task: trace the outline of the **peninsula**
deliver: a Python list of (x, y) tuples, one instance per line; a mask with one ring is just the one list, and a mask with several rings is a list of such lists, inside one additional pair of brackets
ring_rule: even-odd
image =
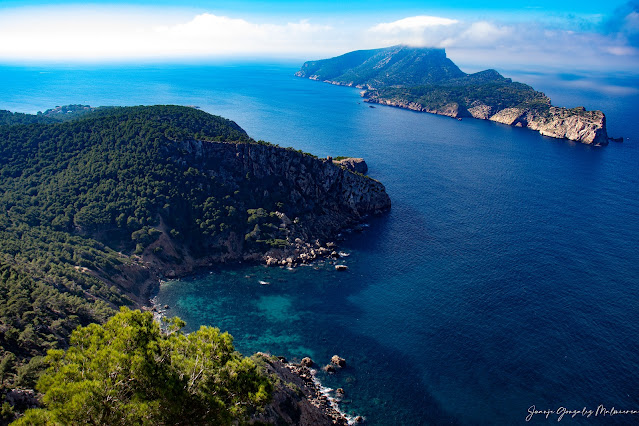
[(562, 138), (593, 145), (607, 145), (606, 116), (600, 111), (586, 111), (582, 106), (571, 109), (553, 106), (550, 99), (544, 94), (523, 83), (514, 82), (491, 69), (471, 74), (464, 73), (447, 57), (444, 49), (420, 48), (399, 45), (381, 49), (354, 51), (334, 58), (306, 62), (296, 74), (297, 76), (339, 85), (351, 86), (366, 89), (361, 93), (366, 102), (392, 106), (453, 117), (460, 119), (468, 117), (493, 121), (513, 126), (528, 128), (549, 137)]
[(121, 307), (144, 307), (160, 279), (183, 276), (225, 262), (249, 261), (291, 266), (331, 253), (332, 241), (342, 228), (356, 224), (366, 215), (388, 211), (391, 202), (381, 183), (344, 165), (290, 148), (284, 148), (251, 138), (236, 123), (191, 107), (157, 106), (93, 108), (75, 104), (34, 115), (0, 111), (0, 365), (3, 379), (0, 388), (31, 387), (44, 367), (42, 357), (48, 349), (68, 348), (71, 333), (79, 326), (105, 322)]

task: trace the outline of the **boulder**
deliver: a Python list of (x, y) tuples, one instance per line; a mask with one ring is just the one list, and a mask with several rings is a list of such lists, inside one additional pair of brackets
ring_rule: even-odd
[(314, 364), (313, 360), (309, 357), (305, 357), (301, 360), (300, 364), (305, 367), (310, 367)]
[(345, 359), (337, 355), (334, 355), (331, 359), (331, 363), (340, 367), (344, 367), (346, 364), (346, 363)]
[(348, 270), (348, 266), (339, 264), (341, 265), (335, 265), (335, 269), (338, 271), (346, 271)]
[(329, 364), (325, 366), (324, 365), (323, 370), (326, 372), (330, 374), (336, 372), (336, 368), (333, 364)]

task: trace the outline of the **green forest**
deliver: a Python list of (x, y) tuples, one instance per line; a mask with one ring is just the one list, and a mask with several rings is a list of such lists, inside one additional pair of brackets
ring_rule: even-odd
[(180, 330), (186, 324), (177, 318), (165, 322), (163, 330), (150, 313), (123, 309), (103, 325), (95, 324), (78, 328), (72, 333), (68, 350), (50, 350), (44, 361), (49, 367), (37, 382), (37, 389), (44, 394), (43, 408), (30, 409), (14, 425), (50, 424), (61, 425), (81, 424), (104, 425), (159, 425), (208, 424), (225, 425), (244, 421), (268, 401), (273, 387), (272, 380), (261, 371), (259, 355), (248, 359), (234, 350), (231, 336), (215, 328), (202, 326), (199, 330), (185, 335)]
[[(284, 186), (267, 194), (248, 174), (218, 177), (184, 160), (189, 155), (178, 142), (193, 140), (261, 144), (266, 142), (252, 140), (236, 123), (193, 108), (172, 106), (99, 108), (72, 106), (34, 115), (0, 111), (0, 293), (0, 366), (2, 391), (16, 387), (31, 388), (52, 358), (44, 359), (48, 350), (63, 350), (68, 347), (70, 334), (79, 326), (86, 327), (93, 323), (102, 324), (123, 306), (137, 307), (145, 294), (133, 285), (126, 271), (142, 261), (139, 255), (148, 254), (152, 244), (162, 235), (176, 242), (175, 246), (190, 253), (206, 254), (218, 249), (210, 242), (235, 233), (246, 237), (245, 245), (257, 248), (286, 245), (286, 240), (278, 239), (275, 210), (288, 211), (290, 188)], [(179, 265), (181, 253), (165, 253), (156, 245), (152, 255)]]

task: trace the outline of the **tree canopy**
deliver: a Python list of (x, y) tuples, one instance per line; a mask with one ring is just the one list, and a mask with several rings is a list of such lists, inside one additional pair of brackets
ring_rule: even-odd
[(202, 326), (196, 333), (184, 334), (180, 330), (185, 324), (178, 317), (168, 321), (163, 331), (150, 313), (123, 309), (103, 325), (94, 324), (76, 329), (71, 336), (71, 344), (68, 350), (50, 350), (45, 360), (50, 366), (38, 381), (37, 389), (44, 394), (44, 408), (28, 410), (14, 425), (47, 424), (92, 424), (96, 425), (165, 424), (179, 425), (190, 424), (225, 424), (244, 419), (269, 399), (273, 386), (269, 379), (263, 374), (254, 360), (243, 356), (234, 350), (231, 335), (216, 328)]

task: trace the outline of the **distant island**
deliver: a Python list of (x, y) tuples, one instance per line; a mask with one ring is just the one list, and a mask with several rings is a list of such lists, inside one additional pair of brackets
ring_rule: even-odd
[(382, 183), (362, 174), (364, 162), (356, 159), (342, 163), (250, 138), (236, 123), (191, 107), (155, 106), (93, 108), (82, 104), (54, 108), (36, 115), (0, 111), (0, 317), (0, 389), (5, 397), (17, 387), (32, 388), (46, 365), (42, 359), (48, 349), (67, 349), (71, 332), (79, 326), (106, 322), (121, 306), (144, 308), (161, 279), (180, 277), (220, 263), (248, 261), (291, 266), (334, 254), (334, 238), (345, 227), (357, 225), (365, 216), (390, 209), (390, 200)]
[(544, 94), (523, 83), (514, 82), (491, 69), (471, 74), (464, 73), (447, 57), (444, 49), (420, 48), (399, 45), (387, 48), (355, 51), (333, 58), (306, 62), (295, 75), (333, 84), (349, 86), (365, 89), (362, 94), (366, 102), (375, 103), (448, 116), (460, 119), (468, 117), (493, 121), (513, 126), (528, 128), (550, 137), (567, 139), (591, 145), (606, 145), (608, 141), (605, 115), (600, 111), (587, 111), (582, 107), (570, 109), (552, 106), (549, 98)]

